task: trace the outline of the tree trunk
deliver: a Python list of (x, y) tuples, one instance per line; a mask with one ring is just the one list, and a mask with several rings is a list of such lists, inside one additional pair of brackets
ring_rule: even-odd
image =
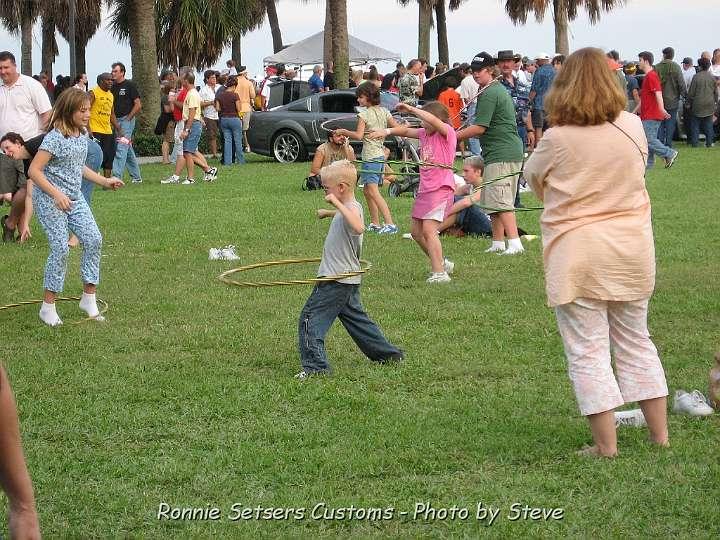
[(267, 16), (271, 30), (274, 54), (280, 52), (283, 48), (282, 37), (276, 9), (275, 0), (265, 0)]
[(52, 70), (54, 62), (58, 52), (57, 49), (57, 44), (55, 40), (55, 23), (51, 16), (45, 15), (42, 20), (42, 59), (41, 70), (45, 72), (51, 81), (53, 73)]
[(80, 42), (76, 42), (75, 53), (75, 61), (76, 75), (84, 73), (87, 74), (86, 67), (86, 45)]
[(28, 76), (32, 76), (33, 72), (32, 65), (32, 34), (33, 20), (26, 13), (22, 13), (21, 28), (21, 73)]
[(430, 34), (433, 20), (431, 0), (419, 0), (418, 39), (418, 58), (424, 59), (430, 62)]
[(333, 31), (332, 35), (333, 43), (333, 57), (336, 86), (339, 89), (347, 89), (349, 86), (349, 45), (347, 25), (347, 7), (346, 0), (328, 0), (331, 4), (331, 10)]
[(333, 26), (331, 6), (331, 2), (328, 0), (326, 3), (326, 8), (324, 28), (324, 36), (323, 55), (324, 69), (327, 71), (332, 60), (333, 56)]
[(554, 0), (553, 4), (554, 12), (555, 38), (555, 52), (566, 56), (569, 55), (568, 22), (568, 11), (567, 0)]
[(447, 28), (446, 19), (445, 0), (436, 0), (435, 7), (435, 13), (437, 30), (438, 46), (438, 51), (439, 61), (449, 68), (449, 52)]
[(132, 80), (138, 87), (142, 104), (142, 109), (139, 116), (139, 123), (136, 131), (147, 133), (152, 133), (160, 110), (160, 93), (158, 89), (157, 55), (156, 46), (155, 19), (155, 0), (133, 0), (130, 11), (130, 34), (129, 39), (131, 51), (132, 73)]
[(231, 47), (231, 57), (235, 62), (237, 67), (242, 66), (242, 54), (241, 39), (241, 35), (238, 35), (232, 38)]

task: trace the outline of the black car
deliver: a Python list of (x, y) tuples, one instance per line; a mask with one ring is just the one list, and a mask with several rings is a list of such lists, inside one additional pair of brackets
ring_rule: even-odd
[[(327, 141), (327, 130), (322, 127), (323, 123), (334, 118), (338, 121), (327, 122), (327, 129), (343, 128), (353, 130), (357, 128), (357, 99), (354, 90), (337, 90), (307, 96), (269, 111), (255, 112), (251, 116), (248, 134), (248, 141), (252, 151), (259, 154), (273, 157), (280, 162), (293, 162), (307, 160), (319, 145)], [(381, 105), (391, 111), (395, 109), (399, 98), (394, 94), (381, 92)], [(350, 141), (358, 154), (362, 145), (362, 141)], [(393, 150), (396, 143), (394, 138), (388, 138), (385, 143)]]

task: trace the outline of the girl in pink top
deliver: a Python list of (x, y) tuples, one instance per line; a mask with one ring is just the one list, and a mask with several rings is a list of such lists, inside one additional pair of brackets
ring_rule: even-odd
[(423, 110), (400, 102), (396, 109), (399, 112), (408, 112), (418, 117), (422, 122), (422, 128), (413, 128), (401, 126), (371, 132), (370, 137), (377, 138), (394, 135), (419, 139), (423, 163), (441, 165), (445, 167), (426, 165), (420, 167), (420, 184), (417, 197), (412, 210), (412, 236), (430, 259), (432, 273), (427, 283), (442, 283), (451, 281), (450, 274), (455, 264), (443, 257), (442, 248), (438, 233), (439, 227), (453, 205), (455, 184), (451, 167), (454, 162), (457, 140), (455, 132), (450, 124), (448, 109), (441, 103), (434, 101), (425, 104)]

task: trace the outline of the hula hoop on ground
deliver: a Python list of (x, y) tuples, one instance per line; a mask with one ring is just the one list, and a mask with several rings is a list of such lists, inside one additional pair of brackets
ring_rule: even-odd
[[(43, 303), (44, 300), (29, 300), (0, 306), (0, 311), (23, 307), (30, 305), (35, 305)], [(109, 309), (109, 304), (105, 301), (98, 298), (97, 302), (103, 306), (99, 313), (98, 317), (102, 317)], [(81, 300), (81, 297), (77, 296), (75, 297), (61, 297), (55, 298), (56, 302), (77, 301)], [(81, 324), (89, 321), (93, 321), (97, 320), (97, 317), (88, 317), (78, 321), (74, 321), (69, 324)]]
[(320, 262), (321, 258), (303, 258), (301, 259), (289, 259), (256, 263), (235, 268), (222, 273), (216, 278), (220, 281), (228, 285), (249, 288), (258, 288), (278, 286), (310, 284), (341, 280), (366, 273), (373, 265), (368, 261), (361, 258), (360, 263), (365, 266), (359, 270), (333, 275), (300, 280), (271, 281), (263, 282), (250, 282), (238, 281), (227, 278), (234, 274), (254, 269), (275, 266), (316, 262)]

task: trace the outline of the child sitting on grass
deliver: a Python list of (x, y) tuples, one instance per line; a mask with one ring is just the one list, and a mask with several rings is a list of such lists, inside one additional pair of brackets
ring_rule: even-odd
[[(321, 282), (316, 284), (300, 315), (299, 324), (299, 349), (303, 369), (295, 377), (302, 381), (315, 374), (330, 373), (330, 368), (323, 340), (337, 317), (363, 353), (374, 362), (384, 363), (403, 360), (403, 352), (387, 341), (378, 327), (368, 316), (361, 305), (360, 296), (361, 275), (335, 281)], [(318, 209), (318, 218), (333, 217), (324, 246), (321, 262), (317, 273), (318, 277), (329, 276), (360, 270), (360, 262), (363, 234), (365, 227), (362, 207), (354, 197), (357, 173), (354, 165), (347, 160), (340, 160), (322, 168), (320, 174), (326, 201), (334, 206), (336, 210)]]
[(481, 200), (483, 178), (484, 162), (480, 156), (471, 156), (463, 160), (463, 174), (466, 184), (456, 188), (453, 204), (439, 228), (440, 232), (457, 236), (471, 235), (486, 236), (491, 236), (492, 231), (489, 217), (476, 204)]

